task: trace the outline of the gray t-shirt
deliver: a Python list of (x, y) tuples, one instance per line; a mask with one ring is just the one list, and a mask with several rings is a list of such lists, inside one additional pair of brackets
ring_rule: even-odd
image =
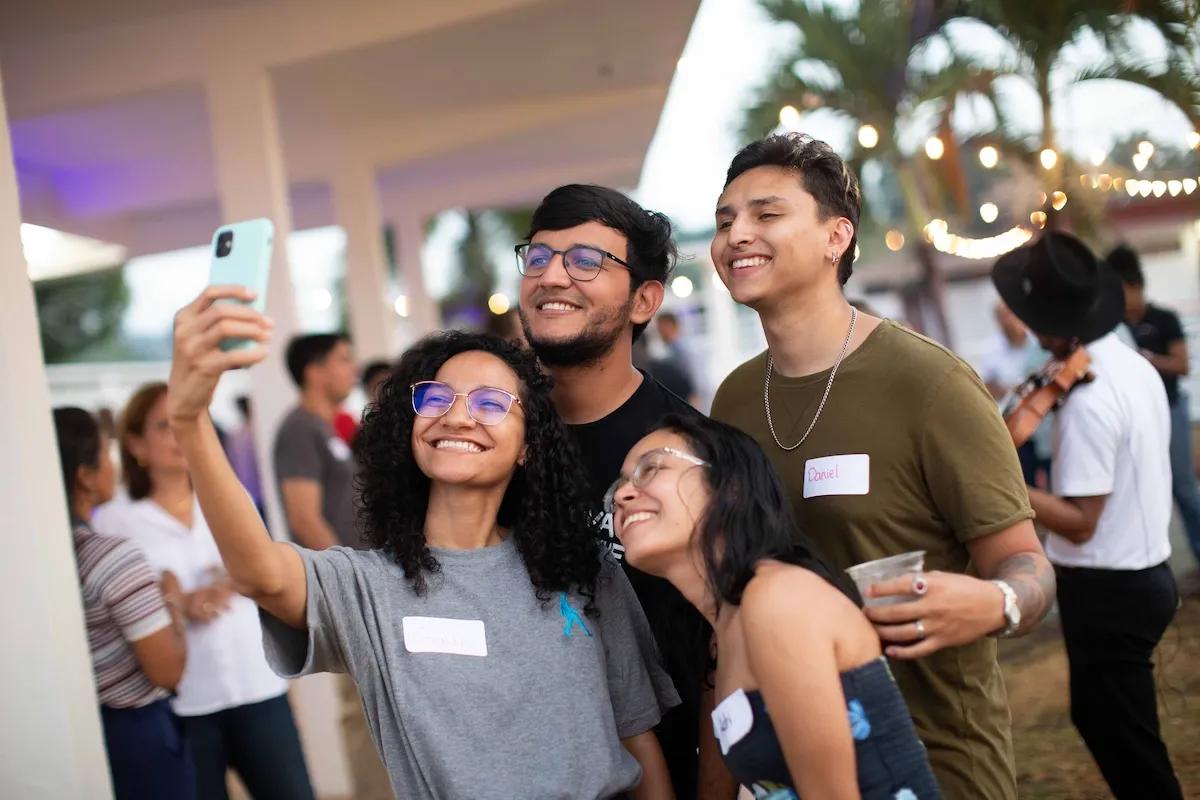
[(558, 593), (541, 605), (512, 538), (498, 545), (469, 552), (431, 548), (441, 565), (424, 595), (417, 595), (397, 564), (381, 551), (359, 551), (338, 547), (319, 552), (299, 548), (307, 575), (307, 630), (292, 629), (263, 612), (264, 643), (268, 661), (285, 678), (321, 671), (348, 672), (359, 686), (368, 722), (398, 798), (530, 800), (609, 798), (637, 785), (641, 770), (619, 741), (650, 730), (679, 699), (660, 662), (646, 619), (621, 568), (605, 562), (595, 596), (599, 617), (584, 616), (582, 597)]
[(274, 463), (277, 481), (281, 484), (287, 478), (297, 478), (316, 481), (322, 488), (322, 516), (331, 527), (341, 544), (352, 547), (362, 547), (354, 506), (354, 485), (355, 465), (351, 448), (340, 439), (327, 421), (301, 407), (297, 407), (286, 416), (279, 427), (274, 443)]

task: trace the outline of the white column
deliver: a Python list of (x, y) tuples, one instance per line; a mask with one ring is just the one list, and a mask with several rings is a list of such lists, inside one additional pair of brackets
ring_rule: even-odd
[[(251, 394), (254, 407), (256, 445), (273, 534), (278, 538), (287, 530), (275, 486), (272, 453), (273, 438), (283, 416), (298, 399), (285, 365), (285, 347), (297, 328), (295, 293), (288, 265), (286, 243), (293, 227), (273, 88), (264, 69), (248, 66), (238, 69), (226, 67), (208, 77), (208, 104), (223, 221), (235, 221), (264, 216), (274, 220), (275, 241), (268, 292), (267, 313), (277, 322), (270, 356), (251, 371)], [(334, 676), (321, 673), (292, 682), (291, 695), (311, 778), (318, 796), (345, 796), (350, 788), (339, 748), (328, 743), (340, 737)]]
[(357, 360), (363, 362), (378, 358), (390, 360), (395, 356), (396, 317), (389, 293), (386, 256), (383, 239), (383, 226), (374, 171), (368, 164), (348, 159), (340, 164), (331, 181), (333, 204), (337, 223), (344, 229), (346, 237), (345, 282), (349, 322)]
[(281, 419), (296, 401), (296, 393), (287, 372), (284, 356), (287, 343), (297, 329), (295, 293), (287, 260), (287, 242), (292, 230), (291, 211), (273, 88), (266, 70), (258, 67), (231, 65), (209, 75), (207, 86), (208, 108), (223, 223), (268, 216), (274, 223), (275, 239), (267, 298), (267, 313), (276, 323), (269, 357), (251, 370), (251, 389), (257, 450), (269, 519), (276, 538), (287, 530), (275, 486), (272, 458), (272, 441)]
[(19, 236), (21, 218), (3, 95), (0, 91), (0, 377), (0, 454), (0, 505), (4, 510), (0, 546), (6, 555), (0, 562), (0, 640), (5, 643), (0, 665), (0, 798), (111, 798), (112, 794), (82, 611), (81, 598), (52, 420), (34, 299)]
[(440, 311), (436, 303), (427, 293), (423, 274), (422, 251), (424, 240), (424, 215), (414, 210), (405, 209), (395, 220), (395, 228), (398, 269), (403, 279), (403, 291), (407, 298), (408, 314), (405, 327), (407, 341), (402, 344), (406, 345), (441, 327)]

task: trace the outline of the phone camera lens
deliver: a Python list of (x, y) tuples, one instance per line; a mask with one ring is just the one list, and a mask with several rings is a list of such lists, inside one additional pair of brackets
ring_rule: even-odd
[(216, 245), (216, 257), (221, 258), (228, 256), (232, 252), (233, 238), (233, 231), (223, 231), (218, 235)]

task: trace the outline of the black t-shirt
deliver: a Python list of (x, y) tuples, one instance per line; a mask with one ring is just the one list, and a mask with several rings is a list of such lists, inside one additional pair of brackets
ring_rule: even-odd
[[(1139, 322), (1129, 326), (1138, 347), (1160, 355), (1167, 355), (1171, 344), (1185, 338), (1179, 317), (1173, 312), (1147, 302), (1143, 319)], [(1160, 372), (1170, 402), (1174, 403), (1178, 396), (1178, 376)]]
[(649, 372), (655, 380), (661, 384), (676, 396), (686, 398), (692, 395), (695, 390), (691, 377), (684, 366), (671, 359), (654, 359), (649, 366)]
[(627, 452), (664, 417), (672, 413), (695, 415), (700, 413), (644, 372), (642, 384), (625, 403), (606, 417), (591, 423), (567, 426), (581, 451), (590, 486), (589, 496), (597, 514), (603, 515), (600, 523), (609, 538), (613, 556), (621, 561), (646, 614), (666, 667), (681, 698), (681, 704), (668, 712), (656, 729), (667, 763), (677, 799), (684, 800), (695, 798), (698, 766), (697, 748), (700, 725), (700, 695), (708, 669), (711, 628), (701, 614), (666, 580), (642, 572), (623, 562), (624, 549), (614, 535), (611, 516), (602, 511), (603, 494), (618, 476)]

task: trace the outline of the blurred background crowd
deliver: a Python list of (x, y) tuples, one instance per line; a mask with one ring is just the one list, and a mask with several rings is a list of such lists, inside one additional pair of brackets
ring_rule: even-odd
[[(1200, 8), (1195, 1), (938, 0), (611, 0), (491, 0), (454, 4), (233, 0), (143, 0), (115, 5), (53, 0), (0, 6), (0, 150), (0, 195), (1, 263), (0, 305), (6, 451), (53, 450), (48, 426), (24, 425), (30, 407), (79, 406), (97, 414), (116, 452), (122, 431), (141, 437), (152, 405), (129, 405), (139, 389), (168, 375), (172, 316), (208, 281), (208, 236), (223, 221), (268, 215), (278, 231), (268, 304), (282, 341), (305, 334), (346, 333), (330, 341), (358, 364), (325, 380), (337, 404), (337, 429), (348, 445), (377, 378), (406, 346), (429, 331), (456, 326), (520, 338), (513, 255), (539, 197), (561, 182), (592, 182), (618, 187), (674, 221), (683, 257), (668, 285), (667, 301), (643, 341), (638, 364), (702, 411), (729, 370), (765, 347), (757, 320), (716, 279), (708, 252), (724, 169), (740, 144), (773, 130), (800, 130), (832, 144), (861, 177), (864, 203), (858, 257), (846, 296), (945, 344), (973, 364), (999, 400), (1047, 357), (998, 300), (988, 276), (995, 259), (1046, 229), (1071, 230), (1109, 258), (1126, 285), (1127, 321), (1120, 332), (1159, 369), (1171, 399), (1177, 508), (1173, 564), (1189, 597), (1161, 654), (1163, 728), (1185, 790), (1200, 793), (1200, 733), (1186, 723), (1200, 697), (1196, 559), (1200, 546), (1200, 498), (1192, 455), (1200, 389), (1191, 358), (1200, 349)], [(1056, 639), (1034, 637), (1007, 650), (1023, 792), (1030, 797), (1104, 797), (1101, 781), (1066, 723), (1063, 657)], [(273, 529), (281, 530), (271, 445), (297, 390), (280, 349), (261, 368), (224, 377), (212, 410), (232, 460)], [(291, 688), (304, 755), (318, 796), (348, 796), (334, 684), (314, 675)], [(19, 457), (1, 471), (0, 496), (26, 530), (58, 495)], [(59, 586), (12, 584), (5, 631), (52, 614)], [(1034, 440), (1022, 454), (1030, 483), (1046, 485), (1047, 443)], [(4, 665), (11, 684), (40, 686), (30, 665)], [(42, 656), (57, 664), (71, 648), (50, 636)], [(71, 716), (64, 707), (35, 724), (52, 726)]]

